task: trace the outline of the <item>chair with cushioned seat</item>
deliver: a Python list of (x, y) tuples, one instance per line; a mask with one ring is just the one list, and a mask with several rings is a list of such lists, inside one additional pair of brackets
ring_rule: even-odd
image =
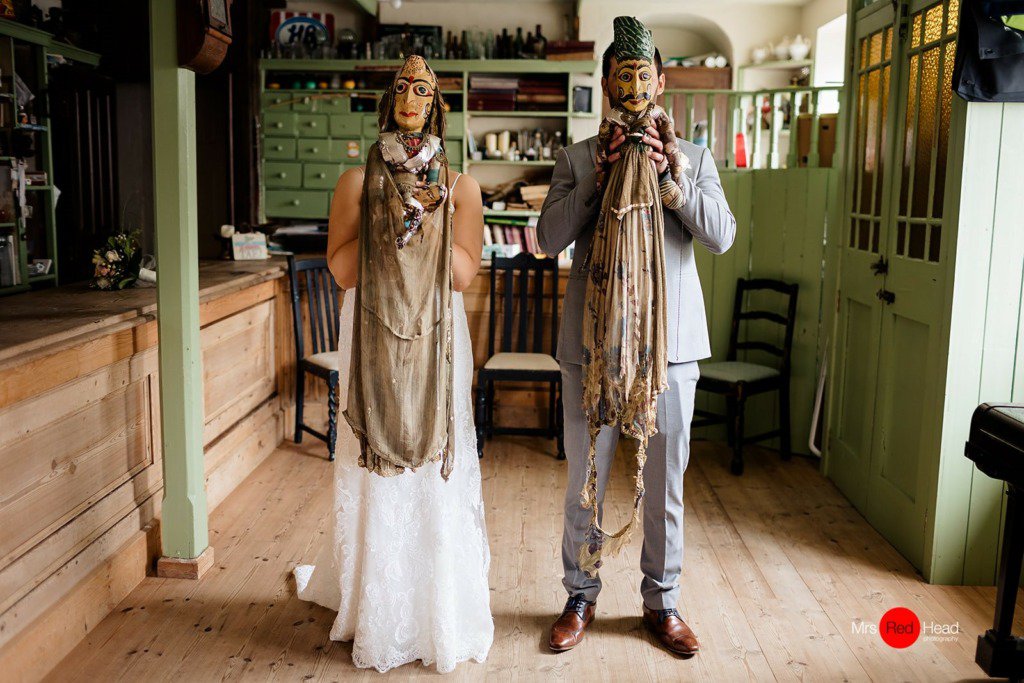
[[(511, 258), (494, 257), (491, 264), (490, 283), (490, 306), (488, 328), (488, 360), (478, 372), (475, 416), (479, 456), (483, 457), (484, 441), (494, 434), (542, 435), (556, 438), (558, 459), (564, 459), (563, 420), (561, 405), (561, 375), (559, 366), (553, 355), (557, 344), (559, 275), (557, 261), (551, 258), (540, 258), (525, 252)], [(494, 383), (503, 381), (549, 383), (548, 424), (547, 428), (515, 427), (502, 427), (494, 425)], [(499, 303), (501, 310), (501, 337), (500, 350), (496, 352)], [(546, 323), (551, 325), (551, 335), (545, 340), (544, 330)]]
[[(308, 258), (298, 259), (292, 254), (288, 258), (297, 364), (294, 442), (301, 443), (304, 431), (325, 442), (328, 446), (329, 460), (334, 461), (337, 431), (339, 370), (337, 356), (340, 309), (337, 286), (324, 258)], [(303, 422), (305, 383), (307, 373), (321, 378), (326, 382), (328, 390), (328, 425), (326, 435)], [(302, 316), (300, 273), (306, 290), (312, 355), (305, 356), (305, 332)]]
[[(747, 279), (740, 278), (737, 282), (731, 331), (726, 362), (700, 363), (700, 376), (696, 389), (725, 396), (727, 411), (725, 415), (703, 410), (694, 410), (693, 428), (726, 423), (729, 444), (734, 450), (730, 468), (733, 474), (743, 474), (742, 445), (779, 437), (782, 459), (791, 457), (790, 390), (791, 355), (795, 325), (798, 285), (770, 279)], [(745, 402), (751, 396), (777, 390), (779, 397), (779, 428), (750, 437), (744, 434)], [(765, 321), (782, 327), (782, 345), (749, 339), (749, 329), (744, 341), (739, 341), (740, 325), (744, 321)], [(770, 311), (744, 309), (744, 303), (752, 292), (774, 292), (782, 295), (785, 300), (782, 309), (786, 311), (785, 315)], [(737, 360), (737, 351), (763, 351), (779, 358), (778, 367)], [(758, 297), (762, 302), (766, 297), (762, 295)]]

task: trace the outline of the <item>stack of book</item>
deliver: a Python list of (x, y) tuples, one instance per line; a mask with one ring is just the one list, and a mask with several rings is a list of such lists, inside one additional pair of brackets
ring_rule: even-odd
[(520, 188), (520, 193), (524, 201), (530, 209), (537, 211), (541, 210), (549, 189), (550, 185), (525, 185)]
[(519, 84), (518, 91), (516, 95), (516, 108), (521, 111), (558, 111), (567, 109), (567, 90), (564, 83), (542, 78), (521, 78)]
[(0, 235), (0, 287), (12, 286), (21, 284), (21, 280), (18, 255), (18, 248), (14, 235), (7, 234), (5, 235)]
[(536, 236), (536, 217), (526, 218), (485, 216), (484, 236), (484, 245), (517, 245), (521, 251), (526, 251), (530, 253), (541, 253)]
[[(537, 235), (537, 217), (524, 218), (512, 217), (500, 217), (486, 216), (485, 220), (484, 235), (484, 256), (490, 258), (495, 255), (508, 257), (524, 251), (535, 255), (539, 258), (548, 256), (540, 247)], [(569, 247), (557, 256), (560, 265), (571, 261), (573, 245)]]
[(559, 61), (582, 60), (590, 60), (594, 59), (594, 41), (548, 41), (546, 49), (546, 59)]
[(519, 78), (512, 76), (490, 75), (472, 75), (470, 79), (470, 89), (468, 95), (468, 109), (474, 111), (514, 111), (516, 104), (516, 95), (519, 88)]
[(461, 91), (463, 86), (463, 78), (460, 76), (438, 76), (437, 79), (439, 88), (443, 91)]

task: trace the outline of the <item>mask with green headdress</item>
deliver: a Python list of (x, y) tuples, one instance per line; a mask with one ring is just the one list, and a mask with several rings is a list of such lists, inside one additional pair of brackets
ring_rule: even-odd
[[(652, 33), (634, 17), (617, 17), (614, 21), (613, 65), (607, 90), (613, 109), (601, 123), (598, 139), (598, 183), (604, 195), (588, 258), (589, 272), (585, 296), (583, 335), (583, 407), (589, 430), (588, 474), (581, 495), (581, 505), (592, 510), (590, 527), (579, 553), (579, 566), (591, 576), (597, 575), (604, 554), (613, 555), (627, 544), (640, 519), (640, 504), (644, 494), (643, 472), (649, 437), (656, 433), (657, 396), (667, 388), (664, 238), (664, 208), (677, 209), (685, 201), (678, 183), (688, 162), (677, 146), (672, 118), (655, 102), (659, 84)], [(600, 430), (607, 425), (618, 429), (635, 448), (635, 486), (631, 518), (620, 530), (609, 534), (598, 521), (596, 442)], [(643, 138), (648, 127), (658, 130), (671, 173), (661, 181)], [(626, 133), (626, 140), (618, 149), (621, 158), (609, 165), (607, 148), (619, 127)]]

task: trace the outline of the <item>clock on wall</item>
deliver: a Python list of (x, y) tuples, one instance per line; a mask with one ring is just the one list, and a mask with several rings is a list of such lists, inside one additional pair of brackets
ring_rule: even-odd
[(232, 0), (178, 0), (178, 39), (179, 65), (201, 74), (210, 73), (222, 63), (226, 55), (228, 47), (231, 43), (230, 6)]

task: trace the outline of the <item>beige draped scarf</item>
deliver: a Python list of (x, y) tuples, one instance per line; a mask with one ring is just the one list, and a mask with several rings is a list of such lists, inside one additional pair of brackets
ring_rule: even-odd
[[(643, 472), (649, 437), (656, 433), (657, 396), (667, 388), (664, 231), (663, 206), (682, 206), (682, 192), (672, 180), (659, 187), (656, 169), (647, 155), (648, 147), (632, 136), (621, 147), (621, 157), (601, 178), (604, 194), (589, 257), (590, 268), (585, 297), (585, 321), (583, 329), (583, 405), (590, 433), (587, 479), (581, 494), (581, 505), (592, 510), (591, 524), (578, 558), (580, 567), (591, 576), (597, 575), (603, 552), (613, 555), (627, 544), (640, 518), (640, 505), (644, 492)], [(617, 426), (625, 436), (636, 443), (635, 482), (633, 508), (629, 521), (615, 533), (606, 532), (598, 522), (596, 457), (596, 439), (604, 425)], [(616, 125), (638, 135), (648, 126), (656, 126), (665, 145), (673, 178), (680, 178), (685, 160), (676, 143), (671, 119), (660, 107), (653, 106), (639, 117), (617, 110), (602, 122), (599, 138), (599, 167), (603, 167), (603, 155)]]
[[(452, 228), (450, 195), (438, 208), (423, 215), (421, 230), (400, 250), (395, 240), (405, 232), (403, 201), (395, 179), (396, 172), (384, 161), (379, 143), (368, 153), (362, 198), (359, 234), (359, 274), (353, 330), (351, 372), (346, 418), (362, 445), (358, 464), (382, 476), (393, 476), (441, 459), (441, 476), (447, 480), (452, 470), (454, 450), (454, 420), (452, 406)], [(441, 150), (436, 153), (442, 163), (438, 183), (448, 187), (448, 165)]]

